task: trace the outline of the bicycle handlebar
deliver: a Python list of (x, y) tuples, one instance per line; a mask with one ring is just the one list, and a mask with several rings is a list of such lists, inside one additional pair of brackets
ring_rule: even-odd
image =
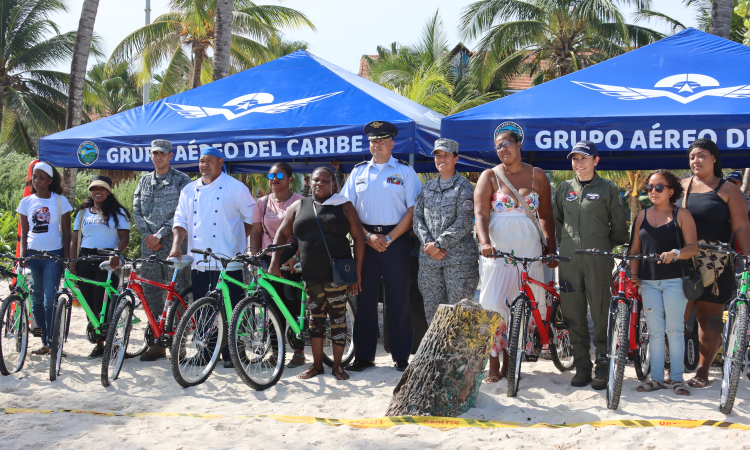
[(720, 251), (732, 250), (725, 245), (715, 245), (703, 243), (699, 243), (699, 248), (701, 249), (715, 251)]
[(292, 248), (292, 244), (277, 245), (270, 245), (256, 254), (251, 256), (246, 254), (240, 253), (231, 258), (222, 257), (212, 252), (210, 248), (203, 250), (194, 248), (190, 249), (191, 253), (203, 255), (205, 260), (209, 257), (216, 259), (222, 263), (225, 266), (232, 262), (241, 262), (256, 266), (260, 266), (260, 258), (269, 253), (280, 251)]
[(570, 258), (557, 255), (543, 255), (536, 257), (523, 257), (516, 255), (504, 252), (499, 252), (495, 254), (489, 256), (492, 257), (497, 257), (513, 259), (520, 262), (526, 263), (551, 261), (570, 262)]
[(616, 253), (594, 249), (575, 249), (575, 254), (582, 254), (596, 256), (603, 256), (615, 259), (620, 259), (624, 261), (639, 260), (664, 261), (656, 254), (646, 254), (630, 255), (626, 253)]
[(726, 243), (719, 242), (718, 245), (707, 244), (703, 243), (699, 243), (699, 249), (709, 250), (711, 252), (724, 254), (736, 257), (746, 261), (750, 262), (750, 255), (745, 254), (746, 252), (738, 252), (733, 249)]

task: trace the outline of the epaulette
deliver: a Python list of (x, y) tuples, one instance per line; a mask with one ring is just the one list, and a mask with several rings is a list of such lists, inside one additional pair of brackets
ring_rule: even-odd
[(411, 165), (408, 161), (402, 160), (397, 160), (399, 163), (407, 166), (411, 166)]
[(362, 161), (362, 162), (355, 164), (354, 168), (355, 167), (357, 167), (368, 163), (368, 161)]

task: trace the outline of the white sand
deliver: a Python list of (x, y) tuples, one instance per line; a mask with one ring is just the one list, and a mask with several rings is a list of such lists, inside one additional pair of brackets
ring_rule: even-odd
[[(381, 350), (377, 356), (377, 368), (353, 374), (351, 380), (338, 383), (330, 373), (304, 382), (296, 377), (304, 368), (287, 369), (277, 386), (257, 393), (240, 382), (233, 369), (218, 368), (205, 384), (184, 390), (173, 380), (167, 359), (150, 364), (127, 359), (119, 379), (106, 389), (100, 385), (101, 360), (85, 359), (92, 347), (83, 334), (85, 320), (81, 309), (74, 309), (72, 330), (60, 378), (51, 384), (48, 378), (49, 358), (29, 355), (22, 372), (0, 379), (0, 407), (91, 410), (105, 412), (215, 413), (229, 418), (215, 420), (180, 417), (107, 417), (69, 413), (0, 415), (0, 449), (77, 448), (158, 448), (163, 449), (212, 448), (327, 448), (483, 448), (568, 449), (623, 448), (750, 449), (750, 432), (710, 428), (685, 429), (669, 428), (580, 427), (560, 429), (457, 429), (445, 431), (412, 425), (380, 429), (357, 429), (346, 426), (335, 427), (321, 424), (288, 424), (269, 419), (230, 419), (234, 416), (252, 414), (281, 414), (339, 418), (382, 417), (401, 373), (392, 368), (390, 356)], [(619, 411), (607, 410), (602, 391), (572, 388), (569, 384), (571, 373), (559, 374), (549, 360), (525, 365), (518, 398), (505, 397), (506, 380), (494, 385), (482, 385), (476, 406), (462, 417), (528, 423), (575, 423), (613, 419), (709, 419), (750, 425), (750, 382), (743, 378), (733, 414), (726, 416), (718, 412), (719, 388), (715, 381), (709, 389), (695, 390), (690, 398), (676, 398), (670, 389), (649, 395), (633, 392), (637, 384), (633, 367), (628, 367)], [(30, 349), (39, 348), (39, 338), (32, 338)], [(8, 294), (3, 285), (0, 298)]]

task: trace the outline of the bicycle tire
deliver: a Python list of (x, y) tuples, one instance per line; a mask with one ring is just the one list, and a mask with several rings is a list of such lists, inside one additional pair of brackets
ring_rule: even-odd
[(552, 324), (549, 328), (550, 330), (550, 343), (551, 347), (549, 352), (554, 365), (560, 372), (564, 372), (573, 368), (574, 364), (573, 349), (568, 329), (559, 330), (553, 325), (556, 323), (563, 323), (564, 320), (559, 302), (555, 300), (552, 305), (550, 312), (553, 319)]
[[(181, 321), (174, 336), (171, 351), (171, 367), (174, 378), (183, 388), (194, 386), (203, 383), (210, 375), (216, 366), (223, 342), (226, 327), (221, 311), (223, 305), (214, 297), (204, 297), (194, 302)], [(203, 367), (196, 375), (192, 375), (199, 367)], [(195, 335), (197, 331), (199, 339), (196, 345)], [(188, 354), (188, 350), (195, 350), (194, 354)]]
[(129, 300), (118, 301), (118, 306), (111, 318), (108, 334), (105, 344), (101, 370), (101, 382), (104, 387), (107, 387), (118, 378), (121, 369), (124, 361), (131, 329), (132, 323), (130, 319), (133, 306)]
[(50, 345), (50, 362), (49, 377), (51, 382), (56, 380), (60, 373), (62, 362), (63, 349), (68, 326), (68, 312), (69, 306), (67, 297), (59, 294), (56, 304), (53, 323), (53, 330)]
[(637, 317), (638, 321), (636, 331), (636, 341), (638, 345), (638, 350), (633, 353), (634, 366), (638, 380), (642, 381), (647, 378), (651, 370), (650, 363), (650, 353), (648, 328), (643, 306), (639, 301)]
[[(19, 371), (23, 368), (28, 347), (28, 331), (29, 323), (27, 318), (28, 314), (25, 303), (21, 297), (13, 293), (5, 299), (0, 306), (0, 373), (6, 376)], [(11, 307), (15, 304), (15, 308)]]
[(235, 370), (244, 383), (258, 391), (267, 389), (275, 385), (282, 375), (285, 367), (285, 345), (284, 333), (276, 314), (270, 306), (264, 308), (262, 300), (257, 297), (247, 297), (238, 303), (233, 312), (230, 323), (228, 332), (230, 354)]
[(612, 336), (609, 357), (609, 375), (606, 393), (607, 407), (615, 411), (618, 407), (621, 394), (625, 367), (627, 362), (627, 356), (629, 348), (629, 324), (630, 312), (626, 303), (618, 303), (616, 317), (615, 321), (610, 331)]
[(167, 316), (163, 332), (166, 333), (172, 333), (177, 328), (182, 317), (184, 317), (186, 311), (192, 303), (192, 286), (189, 286), (180, 293), (180, 297), (184, 300), (185, 305), (184, 309), (181, 302), (177, 299), (174, 300), (168, 309)]
[[(130, 333), (139, 338), (132, 341), (128, 340), (128, 346), (126, 349), (125, 358), (131, 358), (138, 357), (146, 351), (148, 347), (145, 337), (147, 330), (150, 326), (149, 322), (141, 301), (132, 291), (126, 289), (118, 298), (116, 303), (118, 307), (124, 297), (133, 304), (133, 311), (131, 316)], [(112, 324), (111, 320), (107, 323)]]
[(527, 300), (525, 296), (520, 296), (516, 298), (511, 314), (511, 323), (510, 340), (508, 348), (509, 358), (507, 377), (508, 382), (507, 387), (507, 397), (516, 397), (518, 390), (522, 358), (525, 353), (524, 348), (524, 336), (526, 336), (526, 302)]
[[(354, 357), (353, 332), (354, 328), (356, 308), (351, 300), (347, 295), (346, 304), (346, 309), (345, 318), (347, 326), (347, 334), (344, 349), (341, 360), (341, 366), (344, 367), (349, 364)], [(327, 318), (326, 336), (324, 340), (324, 344), (322, 362), (329, 367), (333, 367), (333, 343), (331, 342), (330, 327), (330, 318)]]
[(748, 342), (748, 306), (745, 302), (738, 302), (736, 305), (736, 312), (733, 320), (727, 322), (727, 327), (729, 327), (729, 333), (724, 352), (723, 371), (720, 400), (720, 412), (724, 414), (730, 414), (733, 408), (734, 401), (736, 397), (740, 377), (744, 373), (746, 353)]

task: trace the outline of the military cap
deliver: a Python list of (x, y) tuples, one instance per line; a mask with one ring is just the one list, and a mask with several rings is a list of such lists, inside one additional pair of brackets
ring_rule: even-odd
[(150, 152), (158, 151), (167, 154), (172, 152), (172, 145), (170, 141), (162, 139), (157, 139), (152, 141), (151, 148)]
[(742, 170), (736, 170), (731, 172), (727, 175), (727, 179), (733, 181), (740, 183), (744, 182), (743, 181), (743, 174)]
[(432, 152), (434, 155), (434, 152), (439, 150), (443, 151), (447, 153), (451, 153), (458, 154), (459, 145), (457, 141), (449, 139), (442, 138), (435, 141), (434, 145), (434, 149)]
[(391, 123), (384, 121), (372, 121), (364, 126), (364, 132), (367, 136), (369, 140), (373, 140), (389, 138), (393, 138), (398, 134), (398, 130), (396, 126)]
[(598, 157), (598, 152), (596, 146), (592, 141), (588, 140), (584, 140), (575, 144), (571, 151), (567, 157), (569, 160), (574, 153), (578, 153), (585, 156)]

